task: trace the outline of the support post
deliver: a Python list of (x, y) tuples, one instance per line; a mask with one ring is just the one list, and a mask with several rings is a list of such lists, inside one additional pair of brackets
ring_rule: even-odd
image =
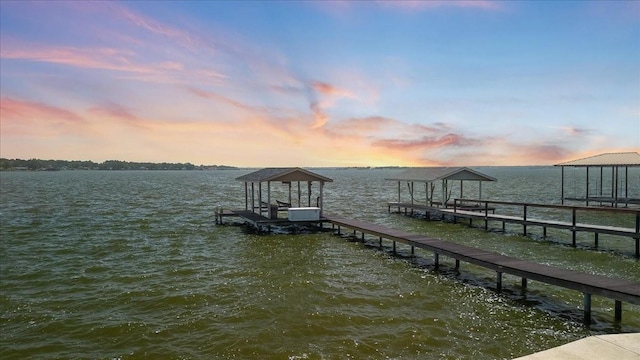
[(438, 269), (439, 267), (439, 255), (438, 253), (434, 253), (434, 265), (435, 269)]
[(382, 248), (382, 237), (379, 237), (379, 248)]
[(394, 239), (393, 244), (393, 254), (396, 254), (396, 242)]
[[(485, 201), (485, 205), (484, 227), (485, 231), (489, 230), (488, 229), (488, 201)], [(481, 185), (481, 182), (480, 183)]]
[(523, 206), (523, 235), (526, 236), (527, 236), (527, 227), (526, 223), (527, 219), (527, 206), (525, 203)]
[(527, 287), (527, 278), (524, 278), (524, 276), (521, 280), (521, 287), (524, 289), (528, 288)]
[(585, 193), (586, 206), (589, 206), (589, 171), (590, 167), (588, 165), (586, 168), (586, 195)]
[(495, 274), (497, 275), (496, 278), (497, 283), (496, 288), (497, 292), (501, 292), (502, 288), (502, 272), (499, 271)]
[(583, 303), (584, 311), (584, 324), (588, 326), (591, 322), (591, 294), (585, 293), (584, 294), (584, 299)]
[(564, 166), (561, 166), (561, 204), (564, 204), (564, 177), (565, 179), (564, 172)]
[(576, 245), (576, 210), (574, 207), (572, 210), (572, 245), (575, 249)]
[(455, 261), (455, 270), (458, 270), (460, 266), (460, 261), (461, 260), (457, 259)]
[(615, 300), (615, 313), (614, 315), (615, 321), (620, 322), (622, 317), (622, 302), (618, 300)]
[(599, 233), (597, 232), (593, 233), (595, 234), (594, 237), (594, 241), (595, 249), (598, 249), (599, 243)]

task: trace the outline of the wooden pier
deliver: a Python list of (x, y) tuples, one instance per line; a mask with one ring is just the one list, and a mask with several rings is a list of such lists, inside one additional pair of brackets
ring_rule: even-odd
[[(412, 203), (388, 202), (388, 209), (390, 213), (392, 208), (397, 208), (399, 213), (403, 208), (405, 213), (416, 211), (424, 211), (427, 216), (434, 214), (441, 217), (450, 216), (455, 223), (460, 218), (468, 219), (471, 226), (474, 220), (484, 220), (484, 229), (489, 230), (489, 221), (501, 222), (503, 231), (506, 223), (518, 224), (523, 226), (523, 235), (527, 236), (527, 226), (539, 226), (543, 228), (543, 237), (547, 237), (547, 228), (552, 228), (568, 230), (572, 233), (572, 246), (576, 247), (576, 233), (581, 232), (594, 233), (594, 245), (598, 249), (599, 241), (599, 234), (605, 234), (630, 238), (635, 241), (635, 257), (640, 259), (640, 209), (599, 207), (573, 206), (484, 200), (472, 199), (455, 199), (451, 207), (435, 207)], [(578, 215), (596, 211), (613, 213), (617, 215), (635, 217), (635, 227), (623, 227), (589, 224), (578, 221)], [(563, 211), (571, 217), (571, 221), (562, 221), (536, 218), (529, 215), (533, 209), (553, 209)], [(496, 214), (496, 206), (507, 206), (519, 208), (518, 215), (512, 215)]]
[(410, 245), (413, 253), (415, 247), (425, 249), (434, 253), (434, 265), (437, 269), (439, 265), (439, 256), (443, 255), (455, 259), (455, 266), (458, 270), (461, 261), (466, 262), (492, 270), (496, 272), (496, 291), (502, 291), (502, 274), (509, 274), (521, 277), (523, 289), (527, 287), (527, 280), (533, 280), (582, 292), (583, 298), (584, 323), (588, 325), (591, 321), (591, 295), (601, 296), (615, 300), (615, 321), (621, 321), (622, 315), (622, 302), (640, 305), (640, 283), (618, 278), (608, 277), (553, 267), (507, 256), (496, 253), (421, 235), (393, 229), (383, 226), (359, 220), (354, 220), (332, 215), (326, 215), (327, 219), (340, 235), (341, 227), (352, 229), (355, 237), (359, 231), (363, 242), (366, 234), (378, 237), (381, 247), (383, 238), (393, 241), (393, 248), (395, 253), (397, 242)]
[(242, 222), (250, 226), (260, 233), (263, 232), (270, 232), (272, 227), (279, 226), (288, 226), (299, 225), (303, 226), (314, 225), (318, 225), (327, 220), (326, 218), (322, 217), (318, 220), (310, 221), (291, 221), (287, 218), (277, 217), (267, 217), (255, 212), (248, 210), (232, 210), (221, 208), (217, 208), (215, 211), (215, 224), (222, 225), (225, 218), (240, 218)]

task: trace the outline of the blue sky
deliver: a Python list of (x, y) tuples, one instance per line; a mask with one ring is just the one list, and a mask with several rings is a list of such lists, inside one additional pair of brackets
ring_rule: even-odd
[(250, 166), (510, 165), (551, 164), (604, 152), (640, 151), (640, 1), (396, 1), (392, 2), (304, 1), (59, 2), (1, 1), (0, 89), (1, 93), (0, 156), (8, 158), (55, 158), (87, 160), (167, 161)]

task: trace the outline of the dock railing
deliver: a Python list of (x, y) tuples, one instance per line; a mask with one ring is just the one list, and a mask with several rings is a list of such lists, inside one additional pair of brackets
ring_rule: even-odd
[[(548, 227), (566, 229), (572, 231), (572, 245), (576, 247), (576, 232), (591, 232), (595, 234), (595, 246), (598, 247), (598, 234), (605, 234), (635, 238), (635, 251), (636, 257), (640, 257), (640, 209), (603, 207), (572, 206), (568, 205), (499, 201), (476, 199), (455, 199), (453, 207), (454, 220), (458, 217), (473, 219), (482, 218), (485, 222), (485, 230), (488, 230), (488, 220), (502, 221), (504, 230), (504, 223), (515, 223), (523, 225), (523, 234), (527, 235), (527, 226), (542, 226), (544, 238)], [(625, 217), (628, 221), (622, 221), (618, 224), (594, 224), (598, 212)], [(474, 211), (468, 211), (469, 204), (474, 204)], [(636, 224), (632, 227), (628, 227), (632, 222)]]

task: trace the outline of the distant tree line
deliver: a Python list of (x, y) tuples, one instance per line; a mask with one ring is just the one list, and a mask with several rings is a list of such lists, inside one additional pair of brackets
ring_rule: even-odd
[(190, 163), (168, 163), (130, 162), (114, 160), (110, 160), (100, 163), (96, 163), (92, 161), (45, 160), (37, 159), (28, 159), (30, 160), (0, 158), (0, 170), (48, 170), (52, 171), (61, 170), (199, 170), (222, 169), (235, 169), (235, 167), (222, 165), (201, 165), (197, 166)]

